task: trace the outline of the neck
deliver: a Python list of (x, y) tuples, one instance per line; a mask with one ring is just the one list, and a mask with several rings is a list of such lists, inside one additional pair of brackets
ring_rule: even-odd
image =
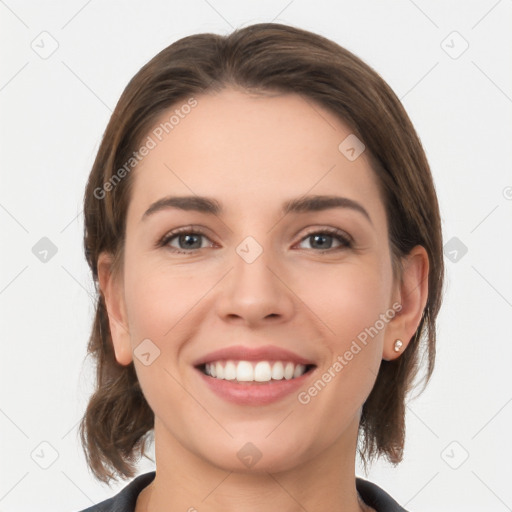
[(306, 460), (301, 464), (286, 471), (272, 472), (270, 468), (247, 472), (220, 468), (183, 447), (155, 417), (155, 450), (157, 471), (154, 481), (140, 493), (137, 503), (136, 512), (160, 512), (166, 510), (179, 510), (191, 512), (232, 512), (242, 510), (246, 512), (260, 512), (264, 510), (279, 510), (283, 512), (318, 512), (328, 510), (348, 512), (372, 511), (359, 500), (355, 484), (355, 454), (356, 446), (352, 439), (358, 439), (352, 430), (359, 426), (356, 422), (347, 429), (334, 445)]

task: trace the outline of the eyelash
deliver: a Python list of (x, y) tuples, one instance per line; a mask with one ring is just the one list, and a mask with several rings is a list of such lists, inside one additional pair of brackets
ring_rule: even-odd
[[(340, 230), (333, 228), (322, 228), (324, 229), (310, 231), (303, 236), (300, 241), (301, 242), (314, 235), (325, 234), (332, 236), (339, 241), (341, 245), (339, 247), (315, 250), (316, 249), (309, 249), (321, 254), (352, 248), (353, 246), (353, 239)], [(199, 235), (208, 238), (207, 234), (200, 229), (188, 225), (187, 227), (179, 228), (163, 236), (157, 243), (157, 247), (168, 247), (173, 252), (181, 254), (190, 254), (198, 251), (201, 249), (181, 250), (168, 246), (169, 242), (177, 236), (183, 234)]]

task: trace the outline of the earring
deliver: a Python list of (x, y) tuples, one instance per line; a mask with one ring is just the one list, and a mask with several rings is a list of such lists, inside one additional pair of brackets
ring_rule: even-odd
[(394, 351), (396, 352), (400, 352), (402, 345), (403, 347), (403, 342), (399, 339), (397, 339), (394, 344)]

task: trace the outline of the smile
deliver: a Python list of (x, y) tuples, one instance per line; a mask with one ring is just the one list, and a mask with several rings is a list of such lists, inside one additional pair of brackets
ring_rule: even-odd
[(197, 358), (192, 363), (200, 382), (199, 386), (206, 386), (207, 390), (223, 400), (237, 405), (250, 406), (260, 406), (277, 402), (295, 394), (313, 378), (318, 366), (316, 360), (304, 354), (300, 355), (288, 349), (272, 345), (261, 346), (235, 345), (221, 348)]
[(265, 382), (296, 379), (301, 376), (311, 369), (314, 365), (296, 364), (290, 361), (229, 361), (219, 361), (203, 364), (201, 369), (205, 375), (218, 379), (231, 381), (246, 382)]

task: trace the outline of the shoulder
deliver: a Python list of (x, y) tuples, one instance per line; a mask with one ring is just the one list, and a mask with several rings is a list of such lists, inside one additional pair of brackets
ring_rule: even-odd
[(81, 512), (134, 512), (138, 495), (155, 478), (156, 472), (152, 471), (138, 476), (133, 480), (118, 493), (114, 496), (102, 502), (80, 511)]
[(399, 505), (390, 495), (377, 485), (371, 482), (358, 477), (356, 479), (356, 487), (358, 492), (365, 503), (376, 510), (376, 512), (408, 512), (404, 508)]

